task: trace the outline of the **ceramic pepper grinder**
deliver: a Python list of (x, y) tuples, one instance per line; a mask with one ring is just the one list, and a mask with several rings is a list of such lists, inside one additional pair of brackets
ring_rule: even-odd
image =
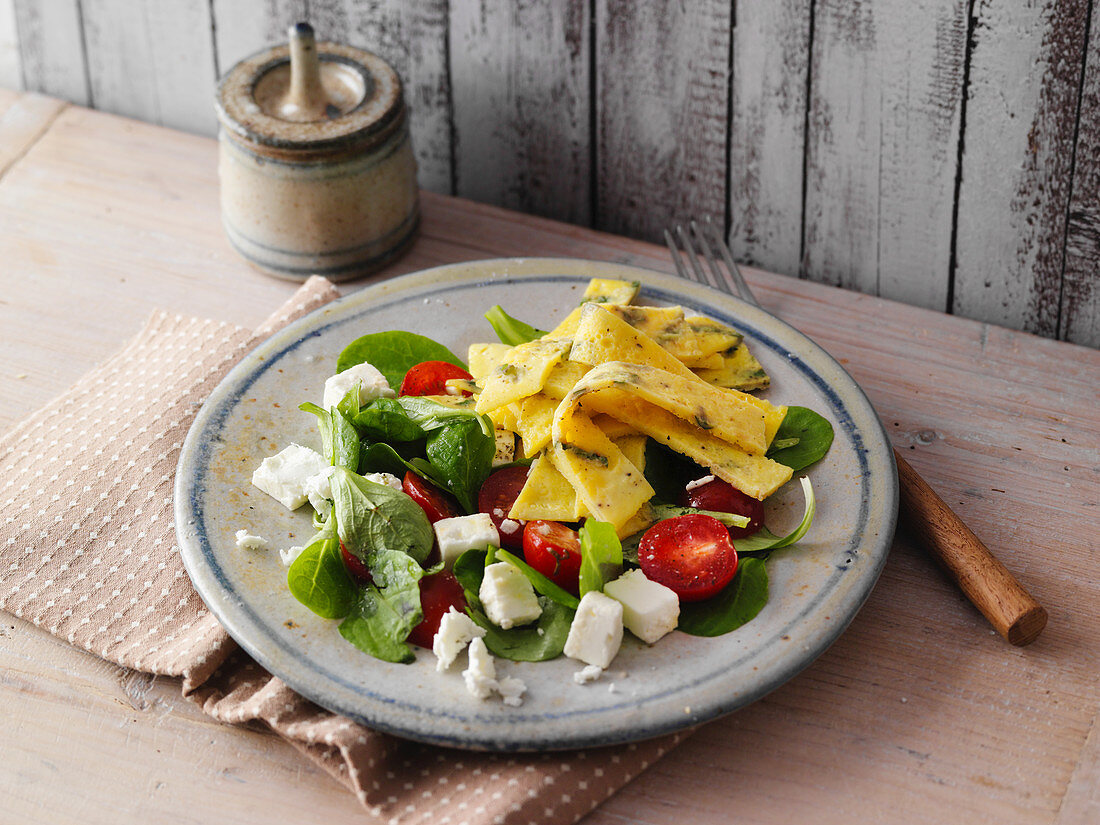
[(260, 52), (236, 64), (217, 86), (216, 107), (219, 119), (219, 168), (223, 225), (233, 247), (252, 263), (275, 276), (300, 280), (317, 273), (338, 281), (376, 270), (401, 253), (411, 241), (419, 219), (415, 165), (400, 77), (383, 59), (365, 51), (335, 43), (317, 43), (309, 23), (298, 23), (289, 29), (289, 43)]

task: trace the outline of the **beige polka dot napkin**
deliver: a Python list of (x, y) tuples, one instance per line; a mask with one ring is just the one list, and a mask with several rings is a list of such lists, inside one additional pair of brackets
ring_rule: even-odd
[(180, 561), (173, 525), (173, 478), (182, 443), (197, 409), (231, 366), (270, 333), (339, 295), (328, 281), (313, 277), (276, 313), (254, 332), (227, 324), (155, 312), (142, 331), (120, 352), (0, 440), (0, 607), (92, 653), (128, 668), (182, 679), (183, 690), (215, 718), (230, 723), (261, 721), (317, 762), (354, 793), (378, 822), (569, 823), (591, 810), (679, 741), (676, 736), (634, 745), (577, 752), (514, 756), (460, 752), (416, 744), (378, 733), (322, 709), (293, 692), (238, 649), (195, 593)]

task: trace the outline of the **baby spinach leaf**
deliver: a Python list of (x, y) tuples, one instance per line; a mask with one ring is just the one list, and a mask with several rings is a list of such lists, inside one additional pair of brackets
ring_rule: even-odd
[(420, 597), (419, 582), (425, 571), (410, 557), (402, 552), (380, 549), (369, 554), (368, 563), (375, 584), (365, 584), (351, 614), (339, 627), (342, 636), (361, 650), (382, 660), (401, 663), (412, 661), (415, 657), (406, 640), (410, 632), (423, 618)]
[(409, 467), (405, 458), (391, 445), (383, 443), (376, 443), (362, 442), (361, 446), (359, 467), (357, 471), (360, 476), (372, 473), (386, 472), (401, 478)]
[(579, 590), (582, 597), (589, 591), (602, 591), (605, 582), (618, 575), (622, 568), (623, 562), (622, 547), (613, 527), (610, 523), (586, 519), (579, 532), (581, 552), (581, 558)]
[(337, 468), (330, 478), (339, 535), (348, 550), (370, 566), (370, 554), (384, 549), (406, 553), (417, 562), (424, 562), (431, 550), (434, 539), (434, 533), (425, 513), (410, 497), (385, 485), (375, 483), (342, 468)]
[(790, 406), (777, 431), (766, 456), (793, 469), (796, 473), (819, 460), (827, 453), (834, 437), (834, 432), (831, 423), (813, 410), (798, 406)]
[(682, 603), (678, 629), (691, 635), (712, 637), (731, 632), (753, 619), (768, 601), (768, 577), (763, 559), (749, 557), (741, 560), (737, 574), (731, 584), (716, 596), (702, 602)]
[(671, 505), (659, 504), (652, 507), (659, 521), (682, 515), (693, 514), (709, 515), (729, 527), (744, 527), (751, 521), (748, 517), (726, 512)]
[[(523, 560), (502, 548), (495, 550), (495, 556), (501, 560), (506, 561), (519, 569), (532, 585), (535, 591), (551, 600), (575, 611), (579, 605), (579, 599), (530, 566)], [(486, 564), (492, 563), (486, 558)]]
[(804, 477), (800, 479), (804, 492), (806, 503), (803, 518), (797, 527), (788, 536), (778, 537), (771, 533), (767, 528), (763, 528), (752, 535), (734, 540), (735, 548), (738, 554), (762, 552), (777, 549), (791, 545), (798, 541), (806, 534), (812, 523), (816, 510), (816, 501), (812, 486), (808, 478)]
[(426, 455), (443, 487), (456, 497), (467, 513), (476, 512), (478, 491), (492, 469), (492, 462), (496, 448), (492, 424), (484, 415), (458, 421), (431, 433), (426, 441)]
[(484, 641), (490, 652), (497, 656), (516, 661), (542, 661), (555, 658), (563, 652), (575, 611), (543, 596), (537, 597), (543, 612), (535, 624), (505, 630), (492, 623), (480, 608), (468, 607), (467, 612), (475, 623), (486, 630)]
[(288, 588), (297, 600), (318, 615), (328, 619), (342, 618), (350, 612), (355, 604), (357, 589), (349, 574), (341, 557), (335, 519), (330, 517), (319, 533), (314, 536), (288, 570), (287, 577)]
[(359, 461), (360, 439), (354, 427), (337, 408), (326, 410), (310, 402), (305, 402), (299, 405), (299, 409), (314, 414), (317, 418), (322, 440), (322, 447), (325, 456), (332, 465), (355, 471), (358, 467)]
[(365, 335), (355, 340), (342, 351), (337, 361), (336, 372), (341, 372), (360, 363), (370, 363), (384, 375), (392, 388), (397, 389), (410, 368), (424, 361), (441, 360), (465, 368), (464, 363), (446, 347), (424, 336), (404, 331), (388, 331)]
[(351, 420), (363, 438), (378, 442), (410, 442), (424, 437), (425, 432), (408, 414), (397, 399), (379, 398), (371, 401), (367, 406), (360, 409)]
[(502, 343), (514, 346), (540, 338), (548, 333), (533, 327), (508, 315), (500, 305), (494, 305), (484, 316), (490, 323)]
[(414, 396), (401, 396), (397, 401), (411, 421), (425, 431), (432, 431), (449, 425), (453, 423), (475, 419), (478, 415), (472, 407), (451, 407), (424, 397)]

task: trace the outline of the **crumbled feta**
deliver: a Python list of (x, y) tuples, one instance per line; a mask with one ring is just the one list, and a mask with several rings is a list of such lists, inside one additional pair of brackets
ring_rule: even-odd
[(573, 679), (576, 684), (581, 685), (597, 680), (604, 672), (602, 668), (596, 665), (587, 665), (573, 674)]
[(708, 475), (689, 482), (685, 485), (685, 490), (690, 491), (705, 485), (715, 480), (715, 475)]
[(301, 506), (307, 501), (306, 484), (308, 480), (330, 466), (323, 456), (307, 447), (292, 443), (278, 454), (265, 458), (253, 473), (252, 484), (262, 491), (273, 497), (289, 509), (294, 510)]
[(499, 532), (510, 536), (521, 530), (523, 527), (523, 523), (517, 520), (506, 518), (501, 521)]
[(488, 699), (497, 685), (495, 666), (492, 656), (481, 638), (474, 638), (470, 643), (468, 648), (469, 660), (469, 667), (462, 673), (468, 692), (482, 700)]
[(605, 585), (604, 593), (620, 603), (623, 609), (622, 620), (625, 627), (641, 640), (652, 644), (677, 627), (679, 615), (679, 600), (675, 592), (663, 585), (648, 579), (639, 568), (625, 573), (617, 579)]
[(458, 656), (474, 638), (485, 637), (486, 631), (475, 623), (466, 615), (457, 611), (452, 607), (442, 618), (438, 630), (433, 640), (433, 652), (437, 658), (436, 671), (442, 672), (449, 668)]
[(618, 601), (597, 591), (590, 591), (583, 596), (572, 623), (563, 651), (567, 656), (606, 669), (618, 651), (623, 635), (622, 606)]
[(334, 470), (333, 466), (327, 466), (323, 470), (307, 479), (304, 485), (304, 490), (311, 506), (323, 518), (327, 519), (332, 509), (332, 495), (330, 478)]
[(481, 637), (477, 636), (470, 641), (468, 650), (469, 658), (469, 667), (462, 673), (468, 692), (482, 700), (488, 699), (494, 691), (500, 695), (505, 705), (516, 707), (522, 705), (522, 696), (526, 690), (526, 684), (516, 677), (504, 677), (497, 680), (494, 660)]
[(505, 677), (497, 681), (497, 692), (501, 695), (503, 703), (508, 706), (517, 707), (522, 705), (522, 696), (526, 690), (526, 684), (521, 680), (514, 677)]
[(328, 378), (325, 383), (323, 398), (323, 406), (326, 410), (338, 405), (353, 387), (358, 383), (360, 404), (364, 404), (376, 398), (385, 397), (392, 398), (396, 395), (380, 371), (370, 364), (361, 363)]
[(483, 549), (489, 545), (500, 547), (500, 540), (498, 532), (488, 513), (476, 513), (471, 515), (442, 519), (434, 523), (433, 527), (444, 565), (449, 569), (460, 555), (470, 549)]
[(533, 621), (541, 615), (542, 609), (531, 584), (518, 568), (507, 562), (497, 562), (486, 567), (479, 591), (479, 596), (486, 614), (491, 621), (503, 629), (507, 629)]
[(247, 530), (241, 529), (236, 531), (235, 535), (237, 548), (244, 550), (268, 550), (270, 546), (268, 541), (261, 536), (249, 534)]
[(279, 552), (282, 563), (288, 567), (299, 557), (304, 550), (304, 546), (293, 546), (287, 549), (280, 549)]
[(375, 483), (387, 486), (397, 491), (403, 491), (403, 487), (401, 479), (394, 475), (389, 473), (381, 472), (383, 473), (373, 473), (365, 475), (364, 478)]

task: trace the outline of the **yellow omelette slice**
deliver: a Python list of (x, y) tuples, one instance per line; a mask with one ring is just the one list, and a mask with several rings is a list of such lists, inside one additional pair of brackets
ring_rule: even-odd
[(716, 368), (694, 367), (696, 373), (701, 379), (717, 386), (745, 391), (765, 388), (770, 385), (770, 379), (760, 363), (751, 353), (747, 345), (743, 343), (737, 347), (723, 353), (722, 363)]
[(614, 279), (607, 279), (593, 278), (589, 282), (582, 297), (582, 302), (591, 302), (609, 305), (631, 304), (640, 289), (640, 282)]
[(468, 370), (475, 380), (480, 384), (504, 359), (509, 354), (513, 347), (502, 343), (476, 343), (470, 345), (468, 349)]
[(511, 350), (484, 380), (483, 388), (477, 399), (476, 412), (484, 413), (539, 392), (554, 366), (565, 358), (570, 348), (570, 341), (544, 338), (518, 345)]
[(554, 413), (559, 403), (558, 400), (540, 393), (528, 397), (519, 402), (514, 402), (519, 406), (515, 422), (515, 431), (522, 439), (524, 456), (531, 457), (540, 452), (550, 443)]
[[(625, 398), (636, 397), (695, 425), (699, 430), (738, 446), (750, 453), (764, 453), (768, 447), (765, 437), (765, 416), (759, 407), (745, 402), (727, 391), (708, 384), (694, 377), (688, 378), (645, 365), (610, 361), (594, 368), (579, 381), (555, 413), (556, 419), (572, 414), (572, 409), (581, 403), (613, 415), (616, 404)], [(597, 403), (594, 396), (604, 396)]]

